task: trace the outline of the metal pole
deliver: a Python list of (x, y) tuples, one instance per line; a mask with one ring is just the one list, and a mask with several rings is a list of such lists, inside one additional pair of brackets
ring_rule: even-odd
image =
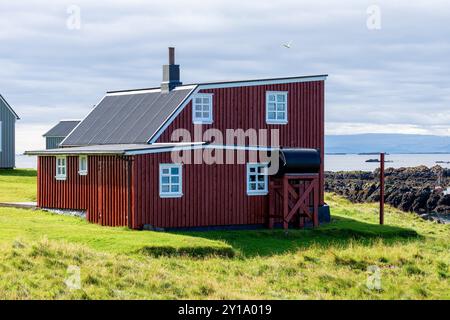
[(383, 225), (384, 223), (384, 176), (384, 175), (385, 153), (380, 153), (380, 225)]

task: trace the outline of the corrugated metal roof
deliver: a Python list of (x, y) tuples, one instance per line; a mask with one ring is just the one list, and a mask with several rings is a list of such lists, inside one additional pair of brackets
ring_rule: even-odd
[(135, 144), (146, 143), (149, 139), (186, 98), (194, 91), (193, 87), (175, 89), (167, 93), (163, 93), (159, 90), (151, 90), (147, 92), (135, 92), (116, 94), (107, 94), (103, 99), (61, 144), (63, 146), (77, 146), (111, 144)]
[(42, 136), (47, 137), (67, 137), (67, 135), (82, 121), (80, 120), (61, 120), (61, 121)]

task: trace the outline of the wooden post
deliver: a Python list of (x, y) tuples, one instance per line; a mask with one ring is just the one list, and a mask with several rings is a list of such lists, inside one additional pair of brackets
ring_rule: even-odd
[(288, 189), (289, 181), (287, 176), (284, 176), (283, 179), (283, 186), (282, 190), (283, 196), (283, 227), (286, 231), (288, 228), (288, 221), (286, 220), (289, 213), (289, 193)]
[(314, 227), (318, 227), (319, 225), (319, 214), (318, 210), (319, 204), (319, 191), (320, 193), (319, 186), (319, 180), (320, 179), (316, 178), (310, 183), (314, 183), (314, 187), (313, 192), (314, 192), (313, 197), (314, 197), (313, 220), (313, 225)]
[(269, 209), (269, 214), (268, 225), (269, 229), (273, 229), (274, 225), (275, 205), (275, 194), (274, 181), (270, 181), (269, 184)]
[(380, 218), (380, 225), (383, 225), (384, 223), (384, 171), (385, 157), (385, 153), (380, 153)]

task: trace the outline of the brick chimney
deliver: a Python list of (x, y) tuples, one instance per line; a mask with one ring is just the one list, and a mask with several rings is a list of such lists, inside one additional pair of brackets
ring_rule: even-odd
[(161, 84), (161, 91), (167, 93), (174, 89), (176, 86), (183, 85), (180, 81), (180, 66), (175, 64), (175, 48), (169, 46), (169, 65), (163, 65), (163, 80)]

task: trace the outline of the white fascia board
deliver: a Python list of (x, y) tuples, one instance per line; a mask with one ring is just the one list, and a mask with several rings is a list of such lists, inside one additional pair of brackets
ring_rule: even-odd
[(225, 145), (203, 144), (192, 145), (186, 146), (186, 145), (156, 148), (149, 149), (135, 150), (126, 151), (123, 155), (139, 155), (148, 154), (169, 152), (194, 150), (203, 149), (211, 149), (234, 150), (257, 151), (273, 151), (280, 150), (280, 148), (269, 147), (253, 146), (243, 146)]
[[(105, 94), (108, 96), (115, 96), (132, 95), (139, 94), (152, 93), (156, 93), (161, 92), (161, 88), (152, 88), (154, 89), (134, 90), (126, 91), (112, 92)], [(186, 86), (178, 86), (171, 91), (176, 91), (193, 89), (197, 86), (195, 85), (190, 85)]]
[(259, 80), (255, 80), (235, 82), (231, 82), (203, 84), (199, 84), (200, 90), (205, 89), (230, 88), (233, 87), (239, 87), (258, 86), (263, 85), (284, 84), (297, 83), (317, 81), (322, 81), (326, 80), (327, 76), (323, 75), (324, 76), (316, 76), (304, 77), (292, 78)]
[(67, 156), (88, 155), (103, 155), (107, 156), (112, 155), (123, 155), (125, 151), (64, 151), (64, 148), (61, 148), (61, 151), (52, 151), (46, 152), (45, 150), (41, 151), (28, 151), (24, 152), (24, 155), (31, 156)]
[(157, 141), (157, 140), (167, 128), (182, 111), (185, 107), (192, 99), (192, 97), (199, 91), (198, 86), (194, 85), (188, 95), (185, 98), (179, 105), (157, 130), (150, 138), (147, 142), (147, 143), (152, 144)]

